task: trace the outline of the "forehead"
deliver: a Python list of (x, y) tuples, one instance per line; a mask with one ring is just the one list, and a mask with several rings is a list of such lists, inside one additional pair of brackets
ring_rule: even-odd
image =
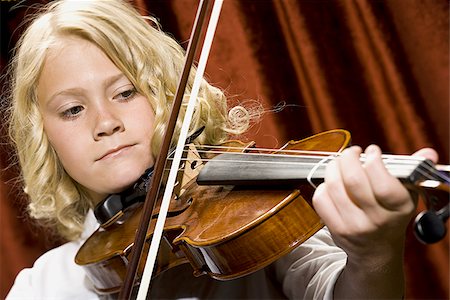
[(85, 61), (104, 63), (108, 65), (114, 65), (105, 53), (93, 43), (80, 37), (70, 35), (56, 38), (47, 49), (47, 51), (42, 70), (54, 69), (63, 66), (71, 67), (71, 64), (77, 64), (82, 63)]
[(42, 68), (37, 88), (39, 101), (46, 100), (53, 94), (61, 90), (87, 86), (88, 87), (98, 82), (104, 81), (107, 78), (122, 73), (113, 63), (103, 51), (91, 42), (78, 37), (69, 37), (59, 38), (49, 49)]

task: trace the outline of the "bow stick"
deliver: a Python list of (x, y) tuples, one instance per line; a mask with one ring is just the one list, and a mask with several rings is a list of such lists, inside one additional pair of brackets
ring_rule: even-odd
[(222, 0), (217, 0), (214, 4), (200, 58), (196, 73), (187, 108), (178, 140), (177, 146), (169, 175), (160, 210), (158, 216), (147, 258), (138, 294), (136, 299), (146, 299), (146, 297), (150, 283), (151, 277), (159, 246), (170, 202), (183, 152), (195, 106), (198, 93), (205, 69), (214, 34), (219, 16), (222, 3)]
[[(137, 270), (142, 254), (148, 228), (155, 205), (156, 201), (157, 193), (161, 180), (172, 137), (183, 98), (195, 52), (199, 42), (199, 38), (205, 18), (206, 13), (210, 5), (210, 0), (202, 0), (199, 5), (193, 28), (187, 50), (185, 63), (182, 74), (176, 93), (166, 131), (156, 163), (151, 185), (144, 204), (142, 217), (136, 234), (129, 266), (127, 269), (123, 287), (119, 295), (119, 299), (129, 299), (134, 283)], [(153, 235), (137, 298), (140, 299), (145, 299), (147, 294), (156, 257), (174, 185), (177, 171), (181, 158), (182, 152), (192, 116), (198, 92), (203, 75), (212, 40), (222, 5), (222, 0), (217, 0), (214, 5), (200, 59), (189, 101), (178, 142), (167, 185), (159, 213), (156, 226)]]

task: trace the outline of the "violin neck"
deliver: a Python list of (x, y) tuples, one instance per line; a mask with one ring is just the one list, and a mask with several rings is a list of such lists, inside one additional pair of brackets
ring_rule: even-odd
[[(332, 156), (326, 156), (304, 155), (299, 156), (289, 155), (274, 155), (239, 153), (226, 153), (217, 156), (205, 164), (197, 179), (198, 185), (295, 185), (311, 181), (315, 184), (323, 181), (326, 165), (335, 158)], [(394, 156), (390, 155), (383, 159), (387, 170), (394, 176), (405, 182), (414, 183), (428, 175), (426, 170), (433, 168), (432, 163), (428, 160), (402, 156)], [(360, 158), (364, 161), (364, 155)]]

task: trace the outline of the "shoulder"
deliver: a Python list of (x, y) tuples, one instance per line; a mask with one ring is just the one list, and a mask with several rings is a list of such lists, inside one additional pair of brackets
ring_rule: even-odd
[(74, 258), (78, 250), (84, 241), (84, 239), (80, 239), (75, 241), (64, 244), (45, 253), (37, 259), (32, 267), (22, 270), (16, 278), (13, 286), (8, 295), (7, 299), (38, 299), (55, 298), (88, 299), (96, 298), (96, 294), (90, 290), (89, 285), (86, 281), (86, 274), (82, 267), (75, 264)]

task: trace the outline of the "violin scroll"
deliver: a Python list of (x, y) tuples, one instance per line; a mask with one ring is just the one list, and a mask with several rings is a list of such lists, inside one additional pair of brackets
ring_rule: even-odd
[[(450, 211), (448, 177), (442, 173), (438, 173), (443, 180), (426, 180), (417, 184), (422, 188), (421, 192), (427, 203), (428, 209), (418, 214), (414, 221), (414, 232), (417, 239), (425, 244), (430, 244), (435, 243), (443, 239), (447, 232), (446, 223), (449, 217)], [(446, 185), (445, 183), (441, 181), (446, 181)]]
[(450, 205), (448, 205), (437, 211), (431, 210), (423, 211), (416, 217), (414, 226), (415, 232), (417, 239), (426, 244), (436, 243), (444, 238), (446, 234), (447, 230), (445, 224), (449, 217), (449, 213)]

